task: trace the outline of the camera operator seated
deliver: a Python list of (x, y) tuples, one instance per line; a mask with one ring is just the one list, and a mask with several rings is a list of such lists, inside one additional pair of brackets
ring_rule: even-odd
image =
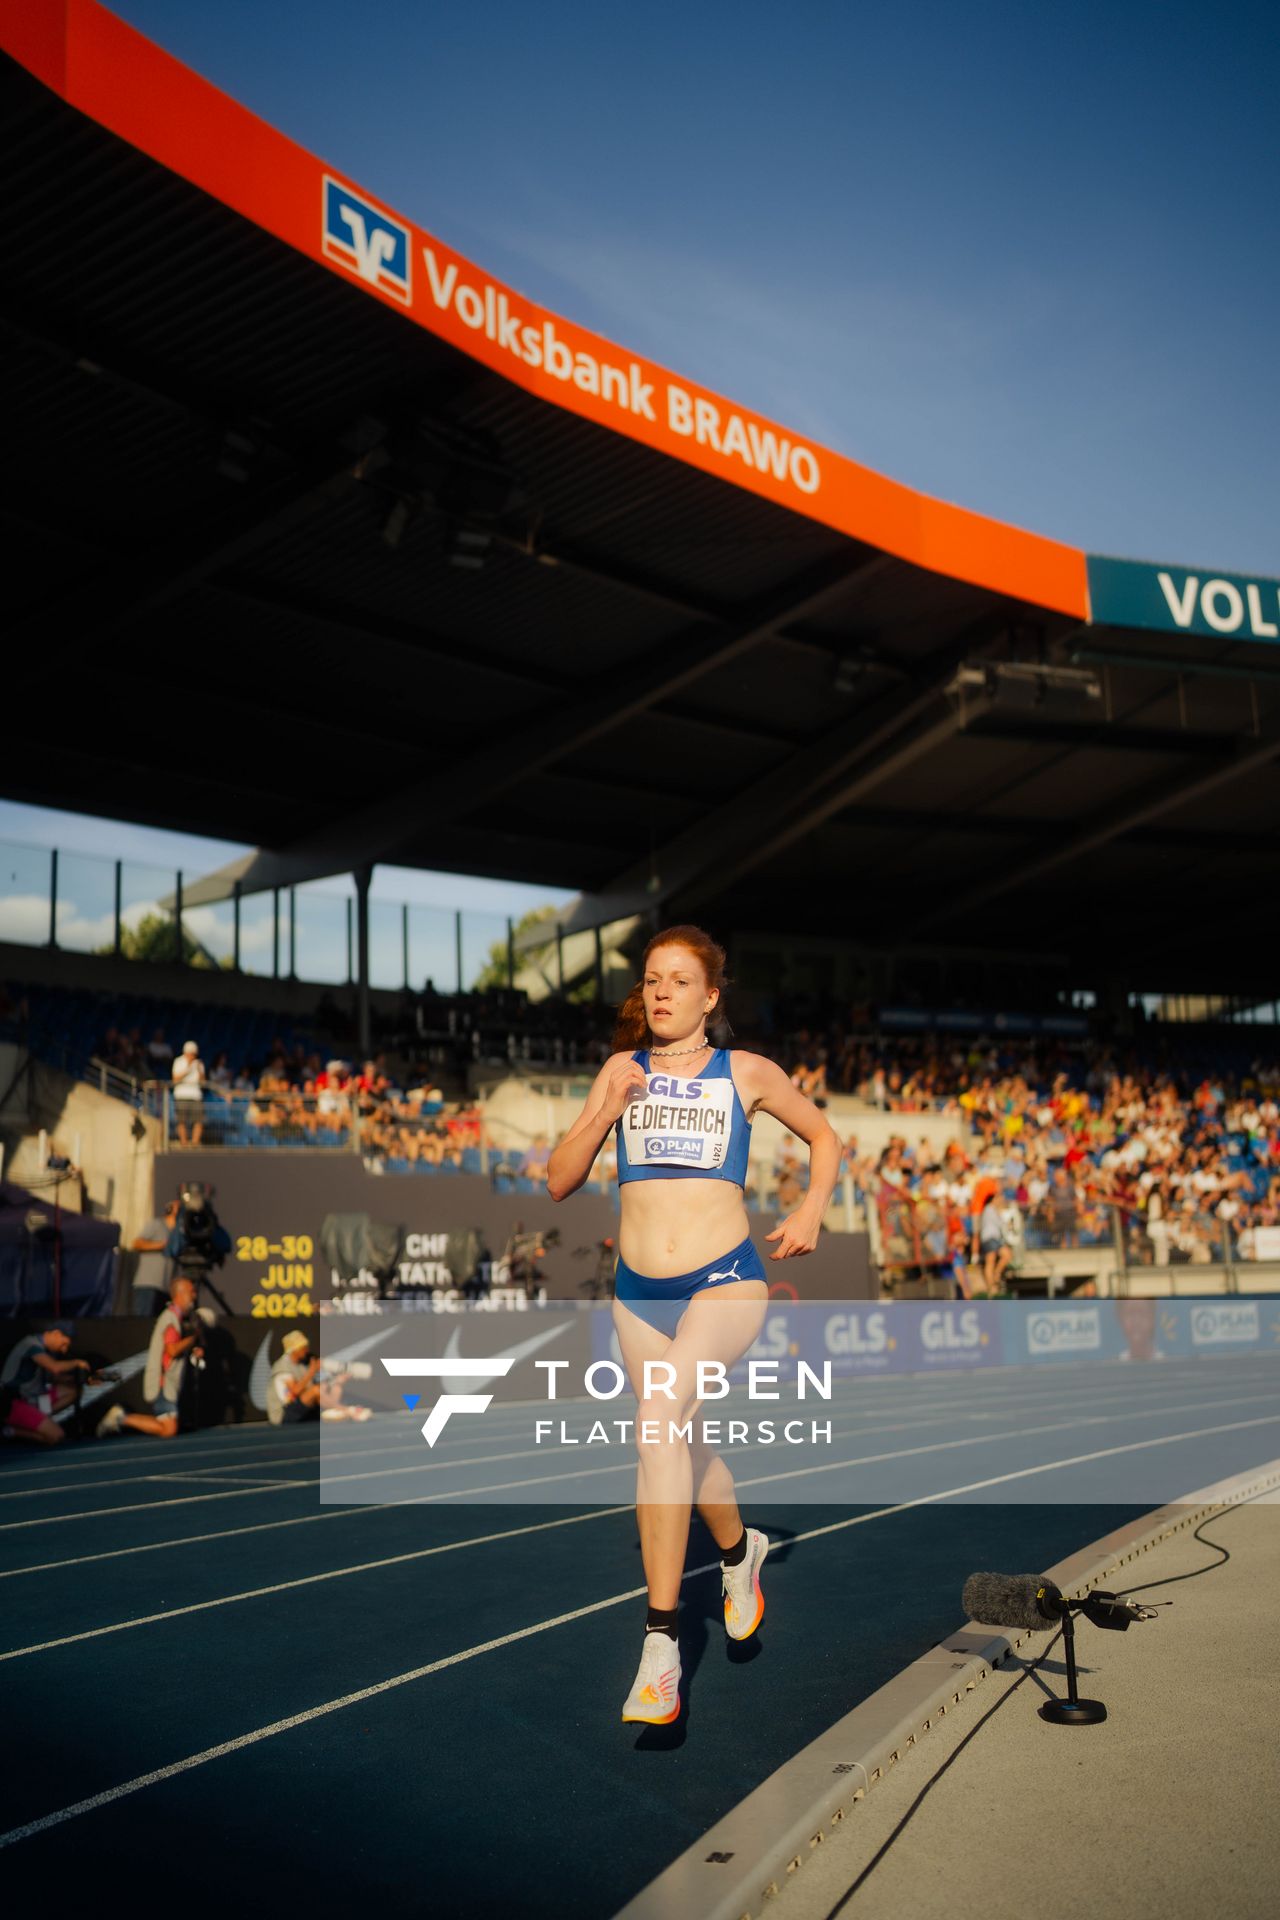
[(0, 1378), (0, 1427), (4, 1437), (51, 1446), (64, 1442), (68, 1436), (53, 1416), (78, 1400), (82, 1388), (92, 1369), (85, 1359), (68, 1357), (72, 1343), (70, 1328), (56, 1322), (40, 1334), (30, 1335), (16, 1343), (6, 1358)]
[(311, 1356), (308, 1335), (300, 1329), (293, 1329), (284, 1335), (282, 1356), (273, 1364), (267, 1407), (268, 1417), (273, 1425), (292, 1424), (320, 1419), (364, 1421), (371, 1417), (368, 1407), (343, 1405), (343, 1387), (348, 1374), (335, 1372), (317, 1356)]
[(120, 1404), (111, 1407), (97, 1428), (99, 1438), (117, 1434), (126, 1429), (165, 1439), (175, 1438), (179, 1429), (179, 1403), (189, 1364), (198, 1370), (204, 1367), (203, 1333), (205, 1327), (197, 1311), (197, 1289), (194, 1281), (176, 1274), (170, 1284), (170, 1303), (157, 1319), (152, 1332), (144, 1378), (144, 1395), (153, 1408), (150, 1414), (128, 1413)]

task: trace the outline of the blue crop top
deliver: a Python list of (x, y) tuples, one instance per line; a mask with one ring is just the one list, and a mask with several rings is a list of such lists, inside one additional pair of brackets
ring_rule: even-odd
[(693, 1079), (651, 1070), (648, 1050), (636, 1051), (632, 1057), (646, 1071), (648, 1091), (630, 1102), (616, 1125), (618, 1182), (679, 1177), (724, 1179), (746, 1188), (750, 1125), (733, 1080), (728, 1049), (716, 1049), (706, 1067)]

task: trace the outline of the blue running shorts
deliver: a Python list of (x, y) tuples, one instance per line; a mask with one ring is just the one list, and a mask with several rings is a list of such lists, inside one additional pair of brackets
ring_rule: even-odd
[(688, 1274), (662, 1279), (639, 1274), (619, 1256), (615, 1274), (615, 1298), (639, 1317), (670, 1336), (674, 1336), (677, 1324), (689, 1302), (696, 1296), (739, 1280), (767, 1280), (763, 1262), (752, 1241), (748, 1238), (729, 1253)]

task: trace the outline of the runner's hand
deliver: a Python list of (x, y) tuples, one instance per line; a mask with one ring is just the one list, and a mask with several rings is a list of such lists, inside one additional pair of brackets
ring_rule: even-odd
[(766, 1241), (780, 1241), (780, 1246), (769, 1257), (774, 1261), (811, 1253), (817, 1246), (821, 1223), (810, 1219), (803, 1211), (798, 1211), (784, 1218), (772, 1232), (765, 1236)]
[(638, 1062), (628, 1058), (620, 1062), (612, 1069), (605, 1087), (601, 1112), (611, 1123), (621, 1117), (629, 1103), (647, 1090), (647, 1077)]

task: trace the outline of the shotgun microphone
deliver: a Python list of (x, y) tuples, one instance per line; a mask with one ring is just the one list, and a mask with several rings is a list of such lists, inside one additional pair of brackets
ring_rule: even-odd
[(991, 1573), (975, 1573), (968, 1578), (962, 1592), (962, 1605), (970, 1618), (984, 1624), (1039, 1632), (1067, 1617), (1073, 1609), (1082, 1612), (1093, 1625), (1113, 1631), (1125, 1631), (1132, 1622), (1156, 1617), (1153, 1610), (1098, 1588), (1080, 1600), (1070, 1602), (1047, 1576), (1007, 1576)]
[(962, 1593), (962, 1605), (970, 1618), (984, 1624), (1040, 1631), (1060, 1620), (1068, 1607), (1059, 1588), (1044, 1575), (1007, 1576), (986, 1572), (973, 1573), (966, 1581)]

